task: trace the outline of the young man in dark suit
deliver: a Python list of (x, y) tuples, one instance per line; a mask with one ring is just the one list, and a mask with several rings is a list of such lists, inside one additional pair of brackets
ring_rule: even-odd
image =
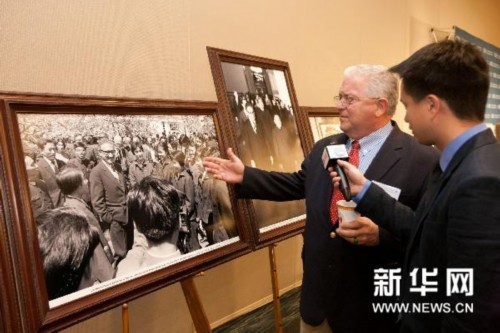
[(46, 185), (54, 207), (62, 206), (63, 201), (61, 191), (58, 186), (56, 182), (56, 176), (60, 169), (65, 165), (60, 161), (55, 158), (56, 147), (54, 141), (50, 140), (43, 140), (37, 143), (41, 151), (40, 156), (37, 160), (37, 164), (42, 178)]
[[(380, 187), (370, 182), (358, 170), (348, 163), (341, 163), (346, 170), (358, 203), (357, 210), (362, 214), (370, 217), (402, 239), (407, 240), (407, 249), (401, 277), (401, 303), (412, 306), (424, 304), (448, 305), (449, 310), (432, 313), (403, 311), (400, 315), (399, 325), (401, 332), (498, 332), (500, 323), (500, 147), (492, 133), (483, 122), (489, 86), (488, 64), (474, 45), (458, 41), (445, 41), (426, 46), (392, 69), (402, 77), (401, 101), (406, 106), (406, 118), (416, 137), (422, 143), (436, 146), (442, 153), (425, 194), (415, 212), (390, 198)], [(422, 278), (424, 273), (429, 274), (429, 280), (437, 285), (435, 291), (421, 294), (413, 291), (415, 276)], [(349, 238), (351, 230), (346, 229), (338, 232)], [(339, 181), (333, 171), (334, 182)], [(458, 269), (461, 275), (453, 275)]]
[(105, 141), (100, 144), (100, 149), (99, 153), (101, 158), (100, 162), (93, 168), (90, 174), (90, 184), (91, 200), (93, 209), (100, 219), (104, 232), (109, 235), (116, 263), (123, 259), (133, 243), (133, 224), (128, 219), (126, 201), (127, 188), (124, 175), (119, 164), (115, 160), (115, 148), (113, 142), (109, 141)]
[(217, 158), (206, 158), (204, 165), (219, 179), (236, 184), (239, 197), (281, 201), (306, 199), (307, 215), (302, 256), (304, 273), (302, 285), (300, 310), (302, 319), (301, 332), (390, 332), (394, 330), (395, 316), (375, 314), (371, 305), (374, 300), (373, 269), (380, 267), (397, 267), (401, 256), (398, 240), (364, 216), (355, 221), (358, 226), (355, 243), (337, 236), (338, 221), (332, 183), (328, 172), (323, 166), (322, 155), (326, 146), (332, 143), (345, 144), (349, 151), (354, 146), (359, 147), (359, 165), (372, 178), (401, 190), (399, 200), (413, 207), (417, 205), (424, 188), (425, 180), (439, 157), (435, 149), (418, 144), (415, 139), (401, 131), (392, 119), (398, 100), (398, 80), (382, 66), (370, 65), (359, 65), (347, 68), (337, 98), (342, 134), (331, 136), (317, 142), (303, 163), (301, 170), (294, 173), (269, 172), (245, 166), (229, 149), (229, 160)]

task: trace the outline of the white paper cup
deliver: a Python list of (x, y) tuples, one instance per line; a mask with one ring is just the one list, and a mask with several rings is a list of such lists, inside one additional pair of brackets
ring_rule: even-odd
[(342, 222), (349, 222), (354, 220), (360, 215), (359, 213), (355, 211), (356, 203), (351, 200), (352, 201), (340, 200), (337, 203), (338, 215)]

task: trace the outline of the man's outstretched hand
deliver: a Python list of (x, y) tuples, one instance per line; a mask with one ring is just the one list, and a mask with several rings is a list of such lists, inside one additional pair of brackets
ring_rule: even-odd
[(207, 170), (209, 172), (213, 174), (215, 179), (221, 180), (231, 184), (237, 184), (243, 182), (243, 174), (245, 166), (239, 158), (233, 152), (232, 148), (228, 148), (227, 153), (229, 159), (225, 159), (217, 157), (207, 157), (203, 159), (203, 165)]

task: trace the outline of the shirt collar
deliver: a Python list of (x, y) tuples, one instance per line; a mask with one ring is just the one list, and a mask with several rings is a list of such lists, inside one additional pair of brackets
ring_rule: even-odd
[[(359, 140), (360, 146), (360, 152), (364, 155), (375, 147), (379, 145), (381, 140), (385, 140), (391, 132), (393, 128), (391, 121), (389, 121), (386, 125), (364, 137)], [(349, 138), (347, 142), (347, 148), (350, 149), (352, 145), (353, 139)]]
[(443, 151), (441, 155), (439, 163), (442, 171), (444, 172), (449, 165), (452, 159), (458, 150), (470, 139), (474, 136), (483, 131), (487, 129), (487, 127), (483, 122), (467, 130), (461, 134), (447, 145)]

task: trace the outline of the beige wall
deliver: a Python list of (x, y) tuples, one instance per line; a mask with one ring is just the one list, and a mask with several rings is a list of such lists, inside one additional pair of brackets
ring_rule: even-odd
[[(6, 91), (197, 100), (217, 100), (205, 46), (218, 47), (289, 62), (299, 104), (303, 106), (330, 106), (340, 83), (342, 70), (347, 65), (358, 63), (377, 63), (391, 65), (403, 59), (411, 52), (431, 41), (429, 28), (450, 29), (454, 24), (494, 45), (500, 45), (500, 2), (496, 0), (283, 0), (205, 0), (121, 0), (64, 0), (2, 0), (0, 6), (0, 90)], [(195, 280), (210, 322), (219, 325), (235, 316), (271, 300), (271, 287), (267, 249), (263, 249), (210, 270)], [(193, 326), (179, 285), (176, 284), (130, 303), (130, 321), (132, 332), (193, 332)], [(279, 285), (284, 291), (300, 284), (302, 269), (300, 258), (302, 239), (298, 236), (279, 244), (277, 250)], [(66, 332), (119, 332), (121, 328), (121, 310), (115, 309), (70, 328)], [(403, 129), (403, 111), (399, 110), (396, 117)]]

